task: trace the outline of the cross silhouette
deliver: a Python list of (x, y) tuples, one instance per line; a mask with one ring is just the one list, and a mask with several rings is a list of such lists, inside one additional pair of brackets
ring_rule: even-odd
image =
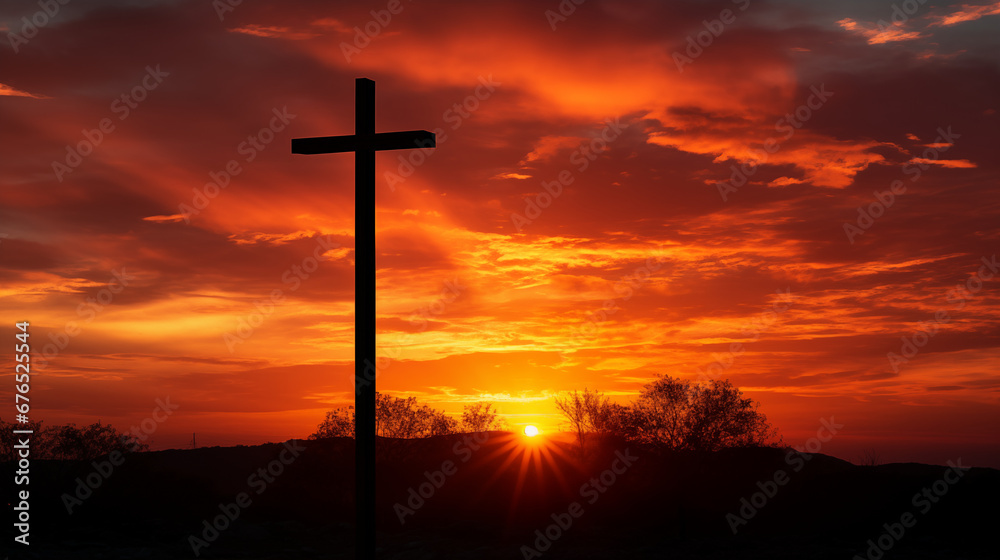
[(356, 555), (358, 559), (375, 557), (375, 441), (376, 427), (375, 404), (376, 315), (375, 178), (375, 151), (436, 147), (434, 132), (418, 131), (375, 133), (375, 82), (366, 78), (356, 78), (355, 134), (347, 136), (300, 138), (292, 140), (292, 154), (317, 154), (355, 152), (355, 385)]

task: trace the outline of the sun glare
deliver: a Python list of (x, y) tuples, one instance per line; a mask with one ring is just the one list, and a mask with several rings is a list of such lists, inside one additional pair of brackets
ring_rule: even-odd
[(539, 431), (537, 427), (533, 425), (529, 425), (524, 428), (524, 434), (529, 437), (533, 437), (538, 435)]

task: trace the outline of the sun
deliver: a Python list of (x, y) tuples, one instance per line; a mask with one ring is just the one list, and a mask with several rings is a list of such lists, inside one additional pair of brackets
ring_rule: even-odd
[(527, 425), (524, 429), (524, 434), (529, 437), (534, 437), (538, 435), (539, 431), (537, 427), (533, 425)]

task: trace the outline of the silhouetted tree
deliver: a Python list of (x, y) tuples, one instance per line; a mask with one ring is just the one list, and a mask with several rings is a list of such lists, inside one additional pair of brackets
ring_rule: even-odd
[(327, 412), (326, 417), (315, 432), (309, 436), (309, 439), (327, 438), (334, 437), (354, 437), (355, 417), (354, 406), (340, 407)]
[(492, 402), (478, 402), (473, 404), (465, 405), (462, 415), (462, 419), (461, 428), (463, 432), (481, 432), (494, 430), (499, 431), (508, 429), (506, 422), (499, 414), (496, 410)]
[(556, 405), (578, 437), (582, 450), (588, 433), (614, 434), (630, 440), (672, 449), (717, 450), (726, 447), (759, 446), (768, 444), (777, 436), (776, 431), (759, 410), (759, 404), (746, 397), (728, 381), (711, 381), (706, 384), (693, 385), (687, 381), (660, 375), (644, 386), (638, 398), (630, 405), (611, 403), (599, 392), (585, 389), (582, 393), (575, 391), (555, 400)]
[(765, 445), (776, 436), (776, 431), (768, 422), (765, 415), (759, 411), (759, 404), (743, 396), (740, 390), (734, 386), (727, 380), (719, 381), (714, 380), (705, 385), (693, 386), (691, 390), (691, 405), (688, 413), (687, 430), (684, 446), (689, 449), (716, 450), (727, 447), (741, 447)]
[(74, 424), (46, 427), (40, 421), (23, 424), (7, 423), (0, 420), (0, 460), (11, 460), (15, 459), (13, 446), (17, 443), (18, 437), (26, 437), (13, 434), (13, 430), (32, 430), (31, 439), (31, 457), (37, 459), (78, 460), (91, 460), (118, 451), (124, 454), (148, 450), (148, 445), (141, 442), (131, 435), (120, 432), (110, 425), (96, 423), (80, 428)]
[[(376, 391), (376, 434), (381, 437), (402, 438), (411, 438), (424, 437), (454, 433), (458, 426), (458, 422), (443, 412), (424, 405), (418, 405), (415, 397), (399, 398)], [(326, 418), (308, 438), (313, 439), (328, 437), (354, 437), (355, 412), (353, 407), (341, 407), (327, 412)]]
[(636, 407), (623, 405), (609, 402), (598, 408), (597, 413), (592, 420), (594, 431), (599, 434), (608, 435), (617, 435), (630, 440), (638, 441), (643, 430), (643, 418)]
[(108, 454), (115, 450), (126, 453), (148, 449), (148, 445), (141, 443), (132, 436), (120, 433), (110, 425), (103, 425), (98, 422), (79, 429), (74, 423), (62, 426), (49, 432), (51, 458), (72, 460), (77, 459), (91, 459)]
[(431, 409), (425, 405), (420, 408), (420, 415), (423, 421), (421, 425), (421, 435), (431, 436), (444, 435), (455, 433), (458, 427), (458, 421), (448, 416), (442, 411)]
[(637, 417), (637, 433), (629, 435), (642, 442), (658, 444), (671, 448), (679, 448), (684, 446), (691, 418), (693, 388), (689, 383), (667, 376), (657, 376), (652, 382), (644, 386), (634, 406)]
[(582, 392), (574, 391), (561, 398), (555, 396), (554, 401), (557, 408), (567, 420), (572, 430), (576, 432), (581, 449), (585, 448), (586, 433), (597, 431), (598, 427), (604, 427), (607, 423), (601, 419), (606, 416), (604, 412), (609, 403), (602, 393), (585, 388)]

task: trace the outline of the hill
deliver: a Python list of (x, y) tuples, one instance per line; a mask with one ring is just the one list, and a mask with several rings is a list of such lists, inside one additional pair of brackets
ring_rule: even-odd
[[(379, 538), (383, 558), (808, 558), (996, 558), (991, 535), (1000, 522), (994, 503), (1000, 494), (1000, 470), (912, 464), (859, 467), (832, 457), (770, 448), (732, 449), (714, 453), (665, 452), (613, 440), (595, 440), (584, 458), (571, 442), (493, 432), (409, 440), (380, 440), (378, 480)], [(31, 547), (15, 546), (13, 558), (352, 558), (353, 524), (353, 440), (337, 438), (242, 447), (174, 450), (133, 454), (116, 466), (108, 456), (95, 462), (34, 461), (31, 467)], [(15, 465), (5, 462), (0, 469), (11, 481)], [(16, 504), (9, 484), (4, 486), (6, 502)]]

